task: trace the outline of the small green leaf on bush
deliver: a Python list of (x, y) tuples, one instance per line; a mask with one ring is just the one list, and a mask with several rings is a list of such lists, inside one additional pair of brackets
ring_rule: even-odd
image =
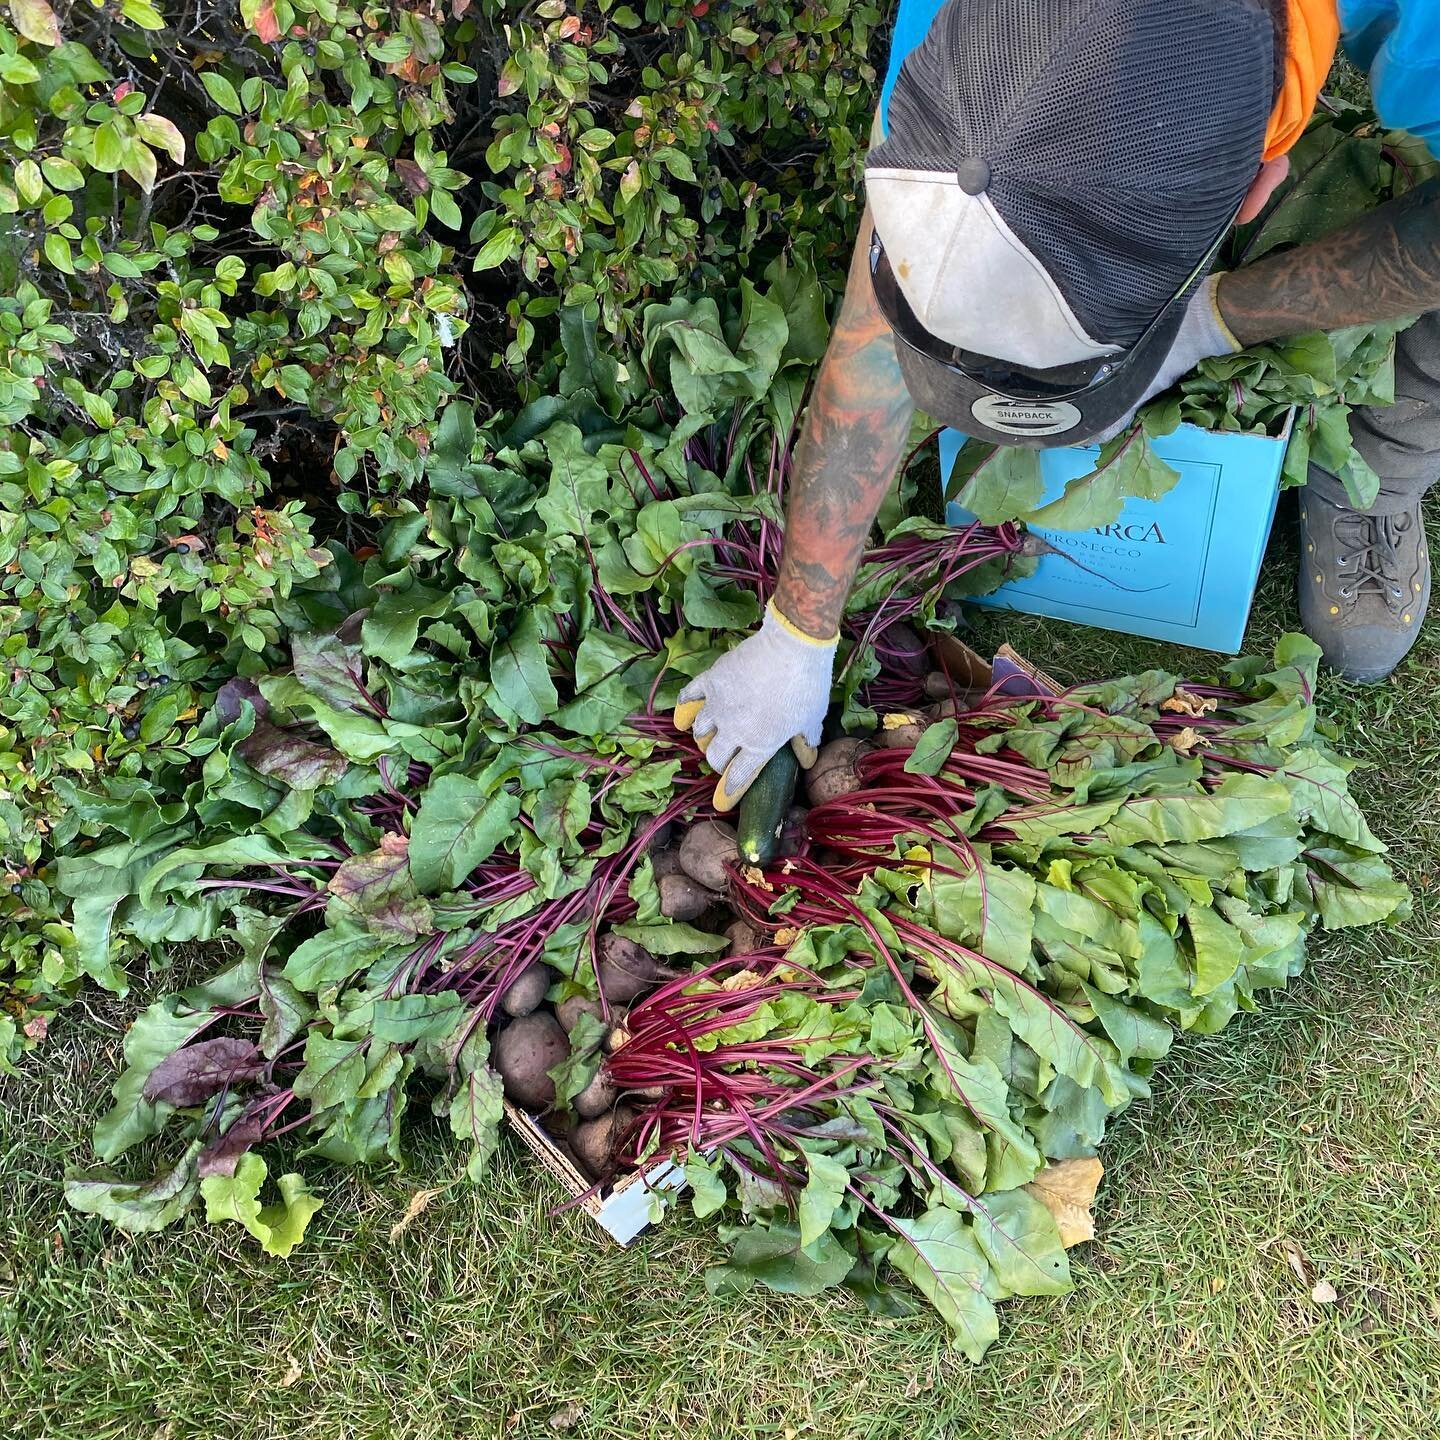
[(159, 12), (146, 0), (122, 0), (122, 15), (136, 25), (144, 30), (157, 31), (165, 28), (165, 21)]
[(458, 206), (450, 195), (443, 190), (433, 189), (429, 196), (430, 209), (435, 218), (450, 229), (458, 231), (462, 225), (462, 216)]
[(48, 157), (40, 163), (45, 178), (52, 187), (60, 191), (74, 191), (84, 187), (84, 176), (77, 166), (62, 157)]
[(518, 249), (521, 239), (519, 232), (512, 228), (508, 227), (498, 231), (482, 246), (475, 259), (473, 267), (476, 271), (481, 271), (496, 268), (511, 259)]
[(37, 83), (40, 78), (40, 71), (27, 59), (18, 55), (0, 53), (0, 79), (11, 85), (25, 85)]
[(27, 205), (36, 204), (44, 194), (45, 187), (40, 166), (32, 159), (26, 158), (14, 167), (14, 181), (20, 200)]
[(158, 167), (154, 152), (139, 139), (130, 139), (126, 145), (122, 161), (123, 168), (147, 194), (153, 189), (158, 171)]
[(51, 264), (66, 274), (75, 274), (71, 243), (64, 237), (54, 232), (47, 234), (43, 243), (44, 254)]
[(200, 78), (211, 99), (229, 114), (238, 115), (243, 114), (243, 107), (239, 96), (233, 85), (225, 76), (214, 70), (205, 70), (200, 73)]
[(126, 138), (117, 121), (111, 119), (104, 122), (95, 133), (93, 140), (93, 162), (96, 168), (106, 173), (113, 173), (120, 168), (126, 154)]

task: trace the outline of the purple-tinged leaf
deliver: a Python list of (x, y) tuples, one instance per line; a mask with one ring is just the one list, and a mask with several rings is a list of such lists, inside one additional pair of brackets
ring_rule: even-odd
[(249, 702), (253, 707), (258, 722), (267, 718), (269, 707), (256, 681), (245, 677), (236, 677), (227, 681), (217, 693), (212, 710), (222, 724), (229, 725), (239, 718), (244, 703)]
[(264, 1068), (257, 1047), (250, 1041), (227, 1037), (216, 1037), (176, 1050), (160, 1062), (147, 1076), (143, 1089), (144, 1099), (151, 1103), (162, 1103), (181, 1107), (198, 1105), (227, 1087), (256, 1078)]
[(337, 634), (305, 633), (292, 638), (292, 656), (294, 675), (306, 693), (334, 708), (372, 713), (372, 708), (365, 700), (364, 661), (358, 644), (347, 641)]
[(376, 850), (346, 860), (331, 876), (327, 886), (331, 898), (327, 908), (327, 920), (333, 927), (346, 917), (357, 920), (372, 932), (393, 939), (415, 939), (432, 929), (433, 917), (429, 903), (418, 894), (409, 868), (408, 837), (387, 832)]
[(248, 764), (260, 774), (284, 783), (294, 790), (308, 791), (336, 783), (348, 769), (348, 761), (333, 749), (305, 738), (296, 731), (283, 729), (265, 720), (257, 720), (253, 733), (237, 747), (237, 751)]
[(205, 1147), (198, 1157), (198, 1174), (201, 1179), (214, 1175), (232, 1177), (240, 1158), (260, 1141), (268, 1124), (268, 1111), (250, 1111), (243, 1114), (220, 1136)]

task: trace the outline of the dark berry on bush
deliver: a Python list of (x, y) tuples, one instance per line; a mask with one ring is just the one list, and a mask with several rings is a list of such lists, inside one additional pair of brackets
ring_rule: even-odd
[(138, 720), (128, 720), (122, 724), (121, 729), (122, 736), (126, 739), (131, 740), (138, 738), (140, 731), (140, 725)]
[(188, 543), (183, 542), (174, 546), (175, 552), (181, 555), (189, 554), (191, 548)]
[(23, 886), (17, 882), (12, 884), (10, 888), (12, 894), (18, 896), (23, 893)]

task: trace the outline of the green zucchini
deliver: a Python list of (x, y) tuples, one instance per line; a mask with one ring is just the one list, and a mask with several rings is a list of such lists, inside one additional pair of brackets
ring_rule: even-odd
[(778, 851), (781, 831), (793, 797), (800, 770), (799, 762), (791, 746), (787, 743), (767, 762), (740, 801), (737, 819), (739, 857), (747, 864), (764, 865), (774, 859)]

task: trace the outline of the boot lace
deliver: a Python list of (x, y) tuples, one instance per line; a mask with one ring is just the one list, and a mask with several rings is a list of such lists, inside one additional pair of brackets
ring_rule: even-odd
[(1396, 610), (1407, 598), (1407, 577), (1402, 572), (1401, 545), (1412, 529), (1415, 518), (1410, 514), (1373, 515), (1350, 512), (1338, 515), (1333, 525), (1337, 546), (1337, 569), (1344, 579), (1339, 591), (1342, 600), (1353, 601), (1363, 594), (1372, 594), (1381, 598), (1390, 610)]

